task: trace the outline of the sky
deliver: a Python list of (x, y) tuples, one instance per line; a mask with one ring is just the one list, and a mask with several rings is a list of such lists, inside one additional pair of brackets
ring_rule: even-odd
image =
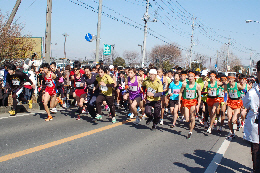
[[(164, 0), (150, 0), (149, 15), (151, 20), (157, 19), (157, 22), (148, 22), (147, 51), (149, 52), (155, 45), (172, 44), (176, 44), (182, 51), (182, 56), (189, 56), (189, 50), (191, 45), (192, 23), (194, 18), (193, 47), (193, 60), (196, 54), (206, 55), (213, 58), (212, 60), (216, 59), (217, 51), (224, 45), (228, 43), (230, 37), (230, 51), (234, 53), (241, 61), (243, 65), (249, 65), (250, 54), (255, 61), (260, 60), (260, 23), (252, 22), (247, 24), (244, 20), (260, 21), (260, 14), (259, 10), (260, 4), (260, 0)], [(96, 46), (96, 42), (87, 42), (84, 37), (88, 32), (96, 36), (97, 30), (98, 10), (98, 0), (53, 0), (52, 19), (52, 51), (53, 57), (64, 57), (64, 41), (63, 32), (68, 34), (66, 46), (67, 57), (71, 59), (93, 59)], [(137, 44), (143, 44), (144, 34), (143, 28), (144, 22), (142, 19), (146, 9), (146, 0), (103, 0), (101, 27), (101, 40), (100, 49), (105, 44), (115, 44), (115, 51), (122, 57), (124, 51), (132, 51), (141, 52), (141, 47)], [(34, 37), (44, 37), (46, 26), (46, 14), (47, 0), (23, 0), (13, 21), (25, 25), (23, 32), (25, 34), (29, 34)], [(16, 0), (0, 0), (0, 9), (3, 14), (10, 14), (15, 4)]]

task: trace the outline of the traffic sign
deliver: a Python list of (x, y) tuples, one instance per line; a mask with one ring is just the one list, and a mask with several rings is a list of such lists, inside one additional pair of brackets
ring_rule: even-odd
[(111, 45), (105, 44), (104, 45), (104, 50), (103, 55), (111, 55)]
[(94, 38), (95, 37), (91, 34), (90, 33), (86, 34), (85, 39), (90, 42), (92, 42)]

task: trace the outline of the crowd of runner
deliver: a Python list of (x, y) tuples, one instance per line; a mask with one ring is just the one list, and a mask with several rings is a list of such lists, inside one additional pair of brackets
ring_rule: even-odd
[[(17, 69), (15, 65), (9, 64), (5, 65), (6, 71), (4, 79), (4, 83), (5, 89), (3, 94), (3, 98), (7, 98), (9, 94), (12, 95), (13, 102), (11, 111), (9, 112), (11, 116), (15, 116), (17, 112), (17, 107), (20, 103), (29, 104), (30, 109), (32, 106), (32, 99), (33, 91), (37, 89), (38, 101), (42, 103), (47, 114), (45, 121), (49, 121), (53, 120), (52, 114), (57, 112), (56, 106), (59, 104), (63, 107), (69, 109), (68, 99), (75, 100), (69, 103), (78, 107), (76, 115), (76, 120), (81, 120), (82, 113), (89, 113), (95, 123), (102, 119), (102, 104), (108, 112), (113, 124), (116, 123), (116, 109), (124, 109), (129, 113), (128, 117), (135, 120), (134, 122), (137, 126), (141, 120), (145, 120), (147, 125), (152, 124), (152, 131), (156, 130), (159, 125), (163, 125), (165, 116), (171, 119), (170, 128), (174, 128), (179, 121), (186, 122), (189, 126), (189, 131), (186, 138), (190, 139), (197, 119), (205, 128), (209, 134), (214, 130), (222, 131), (226, 117), (228, 121), (228, 125), (230, 132), (227, 138), (234, 138), (236, 131), (243, 127), (247, 113), (247, 109), (243, 105), (243, 99), (248, 91), (257, 83), (255, 78), (246, 76), (242, 74), (228, 73), (228, 76), (222, 73), (217, 74), (216, 71), (204, 71), (201, 73), (197, 71), (185, 71), (180, 67), (174, 70), (166, 71), (160, 68), (150, 67), (149, 69), (135, 68), (118, 68), (115, 66), (105, 66), (99, 64), (93, 67), (83, 67), (79, 61), (75, 61), (72, 69), (69, 65), (62, 71), (56, 68), (56, 63), (44, 63), (39, 67), (38, 71), (33, 71), (35, 75), (33, 76), (29, 73), (30, 69)], [(4, 105), (7, 99), (3, 99), (1, 104)]]

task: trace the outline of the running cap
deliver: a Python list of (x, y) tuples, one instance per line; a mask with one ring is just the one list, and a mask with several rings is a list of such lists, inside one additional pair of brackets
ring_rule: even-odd
[(114, 66), (113, 65), (109, 65), (109, 68), (110, 70), (114, 68)]
[(207, 70), (203, 70), (201, 74), (203, 76), (207, 76), (208, 73)]
[(157, 70), (155, 69), (150, 69), (149, 74), (156, 74), (157, 76)]

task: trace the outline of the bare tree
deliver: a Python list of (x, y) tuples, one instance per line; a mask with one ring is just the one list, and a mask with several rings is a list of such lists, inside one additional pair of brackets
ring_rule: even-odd
[(126, 61), (126, 63), (130, 66), (140, 65), (140, 62), (139, 63), (138, 59), (140, 60), (140, 57), (138, 52), (134, 51), (124, 51), (123, 56)]
[(229, 57), (228, 54), (228, 47), (227, 45), (223, 45), (220, 49), (220, 51), (218, 51), (218, 69), (221, 71), (225, 71), (227, 68), (227, 59), (228, 61), (228, 65), (230, 68), (231, 69), (236, 66), (241, 66), (241, 62), (239, 58), (231, 51), (233, 50), (229, 50)]
[(152, 48), (150, 55), (150, 57), (151, 63), (156, 64), (157, 67), (160, 67), (166, 69), (171, 68), (177, 64), (181, 61), (181, 50), (179, 49), (173, 44), (169, 45), (167, 44), (165, 45), (158, 45)]

